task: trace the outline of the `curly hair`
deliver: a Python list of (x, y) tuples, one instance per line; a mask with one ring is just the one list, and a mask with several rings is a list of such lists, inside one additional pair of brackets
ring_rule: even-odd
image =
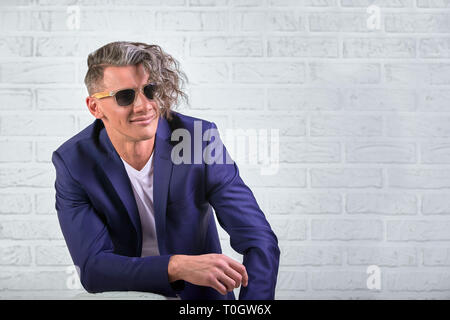
[(178, 61), (162, 50), (160, 46), (153, 44), (151, 45), (139, 42), (117, 41), (106, 44), (88, 55), (87, 61), (88, 69), (84, 81), (90, 95), (103, 90), (103, 81), (104, 69), (109, 66), (121, 66), (142, 64), (149, 74), (149, 78), (156, 83), (155, 99), (159, 106), (161, 114), (167, 119), (171, 119), (171, 115), (170, 110), (177, 106), (181, 98), (188, 102), (188, 95), (183, 91), (184, 87), (188, 80), (184, 72), (180, 70)]

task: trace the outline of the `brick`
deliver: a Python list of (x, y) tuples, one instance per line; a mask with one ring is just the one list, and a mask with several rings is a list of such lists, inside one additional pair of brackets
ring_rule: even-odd
[(373, 88), (366, 89), (364, 88), (350, 88), (342, 90), (342, 91), (345, 98), (344, 109), (349, 110), (356, 110), (367, 111), (371, 110), (376, 111), (376, 110), (383, 111), (414, 111), (416, 107), (416, 94), (414, 90), (406, 89)]
[(40, 62), (36, 61), (34, 62), (29, 62), (13, 63), (7, 62), (0, 63), (0, 83), (14, 83), (29, 84), (37, 83), (41, 84), (64, 83), (74, 82), (75, 66), (73, 63), (65, 61), (66, 62)]
[(443, 193), (441, 194), (425, 194), (423, 195), (422, 206), (422, 213), (425, 214), (450, 214), (450, 199), (447, 194)]
[(22, 266), (31, 264), (31, 253), (29, 247), (25, 246), (13, 245), (15, 246), (0, 246), (0, 265), (6, 265), (4, 266), (11, 265)]
[(115, 38), (93, 37), (54, 36), (49, 37), (36, 37), (36, 57), (81, 57), (86, 58), (89, 53), (105, 44), (106, 41), (114, 41)]
[(310, 73), (311, 83), (318, 83), (322, 84), (326, 83), (335, 84), (340, 84), (344, 83), (351, 84), (375, 84), (380, 82), (381, 75), (380, 66), (379, 64), (355, 63), (310, 63)]
[(13, 31), (15, 32), (20, 31), (30, 31), (32, 27), (31, 18), (31, 11), (19, 10), (12, 8), (3, 7), (0, 11), (0, 29), (2, 32)]
[(188, 77), (191, 84), (204, 83), (225, 83), (229, 82), (230, 69), (226, 63), (218, 62), (201, 62), (197, 63), (193, 62), (187, 62), (183, 64), (183, 68)]
[(435, 220), (431, 221), (427, 220), (397, 220), (393, 221), (387, 221), (387, 241), (422, 241), (445, 240), (450, 240), (450, 221), (446, 220), (441, 221)]
[(28, 57), (32, 55), (33, 51), (33, 41), (32, 37), (19, 37), (8, 36), (0, 38), (0, 57)]
[(263, 6), (264, 2), (259, 1), (261, 0), (229, 0), (229, 5), (232, 7), (252, 7)]
[(263, 165), (259, 164), (253, 168), (243, 168), (243, 166), (240, 166), (240, 173), (241, 177), (244, 181), (249, 187), (301, 187), (303, 184), (304, 172), (300, 171), (295, 168), (291, 168), (279, 167), (275, 175), (265, 175), (261, 174), (261, 167), (266, 167), (269, 171), (269, 165)]
[[(35, 0), (3, 0), (0, 4), (0, 6), (24, 6), (33, 5)], [(3, 11), (3, 8), (2, 9)]]
[(422, 8), (446, 8), (450, 7), (450, 2), (447, 0), (417, 0), (417, 7)]
[(239, 128), (249, 128), (257, 130), (265, 129), (267, 132), (267, 136), (270, 141), (270, 136), (271, 130), (275, 129), (279, 130), (279, 137), (292, 136), (305, 136), (306, 132), (306, 126), (305, 122), (306, 120), (304, 116), (288, 115), (260, 114), (262, 115), (254, 114), (250, 117), (245, 117), (237, 116), (233, 118), (232, 123), (232, 128), (238, 129)]
[(5, 140), (0, 142), (0, 150), (4, 150), (7, 152), (0, 152), (0, 162), (30, 162), (32, 159), (32, 143), (29, 141), (21, 141)]
[(189, 0), (189, 6), (226, 6), (228, 1), (229, 0)]
[(407, 84), (413, 86), (419, 86), (432, 84), (437, 85), (450, 84), (450, 75), (447, 74), (450, 72), (450, 64), (438, 63), (440, 64), (403, 64), (385, 64), (385, 71), (386, 81), (391, 84)]
[(300, 88), (291, 89), (285, 88), (268, 88), (268, 105), (269, 109), (278, 110), (337, 110), (341, 108), (340, 102), (342, 99), (339, 91), (334, 89), (330, 89), (310, 88), (306, 89)]
[(415, 143), (396, 142), (384, 141), (372, 141), (368, 142), (347, 142), (345, 152), (347, 162), (352, 163), (416, 163), (416, 148)]
[(305, 18), (299, 15), (295, 12), (289, 11), (258, 12), (257, 12), (246, 11), (248, 12), (236, 12), (232, 17), (232, 31), (237, 32), (261, 31), (272, 32), (292, 32), (305, 31)]
[[(192, 107), (202, 109), (224, 110), (251, 109), (261, 110), (264, 103), (263, 101), (264, 95), (262, 89), (254, 88), (233, 87), (211, 88), (206, 89), (202, 87), (195, 87), (197, 88), (192, 88), (190, 98)], [(233, 96), (233, 100), (229, 98)]]
[(0, 196), (1, 201), (0, 202), (0, 214), (27, 214), (31, 213), (32, 203), (30, 196), (26, 194), (10, 194), (2, 193)]
[(12, 110), (16, 111), (27, 110), (31, 110), (33, 102), (33, 95), (31, 90), (25, 89), (20, 89), (13, 88), (9, 89), (0, 89), (0, 110)]
[(67, 247), (64, 245), (57, 246), (55, 245), (47, 245), (43, 246), (36, 246), (35, 252), (36, 254), (36, 265), (65, 265), (69, 266), (73, 265), (73, 263)]
[(60, 115), (56, 114), (42, 115), (31, 114), (29, 115), (5, 115), (1, 116), (2, 125), (0, 129), (0, 135), (26, 136), (67, 136), (75, 133), (75, 118), (71, 115)]
[[(150, 1), (146, 0), (130, 0), (125, 4), (129, 5), (133, 5), (154, 6), (183, 6), (186, 4), (186, 0), (154, 0)], [(110, 0), (113, 4), (118, 5), (122, 5), (124, 4), (122, 0)], [(90, 0), (83, 0), (81, 1), (85, 1), (90, 4)], [(203, 0), (198, 0), (198, 1), (202, 1)]]
[(38, 109), (43, 110), (69, 110), (88, 111), (85, 100), (88, 94), (86, 89), (74, 88), (66, 88), (62, 89), (59, 88), (55, 89), (36, 89), (37, 105)]
[(348, 213), (363, 214), (376, 214), (399, 215), (412, 215), (417, 214), (417, 199), (414, 195), (399, 193), (391, 194), (383, 193), (379, 194), (371, 193), (351, 193), (347, 195), (346, 210)]
[(421, 32), (426, 33), (450, 33), (450, 14), (434, 13), (422, 13), (388, 13), (384, 15), (385, 29), (387, 32), (404, 33), (417, 33)]
[(307, 273), (299, 271), (288, 271), (280, 270), (278, 274), (277, 281), (277, 290), (296, 290), (302, 291), (307, 290), (308, 285), (307, 284)]
[(380, 169), (358, 168), (331, 168), (327, 169), (310, 169), (311, 179), (311, 184), (313, 188), (340, 188), (344, 187), (349, 188), (365, 188), (363, 187), (381, 188), (382, 184), (382, 173)]
[(392, 137), (450, 137), (450, 118), (443, 115), (439, 116), (438, 115), (434, 116), (422, 115), (418, 116), (414, 115), (412, 116), (392, 116), (387, 118), (386, 120), (387, 136)]
[(449, 90), (439, 89), (422, 89), (418, 94), (418, 110), (421, 111), (431, 112), (438, 111), (450, 111), (450, 106), (448, 102), (450, 98), (450, 94)]
[(313, 219), (311, 222), (311, 234), (312, 240), (382, 240), (383, 224), (381, 220), (366, 219), (362, 220), (350, 219)]
[(69, 274), (64, 271), (25, 271), (20, 270), (16, 271), (3, 271), (0, 275), (0, 281), (2, 284), (2, 290), (8, 290), (61, 290), (68, 289), (67, 282), (71, 274)]
[[(87, 10), (80, 9), (79, 24), (79, 29), (75, 31), (90, 31), (103, 32), (114, 31), (123, 32), (124, 29), (130, 32), (142, 32), (142, 30), (155, 30), (155, 23), (154, 12), (149, 10), (133, 10), (126, 8), (111, 10), (110, 9), (104, 10), (95, 9)], [(62, 32), (60, 31), (74, 32), (68, 27), (67, 22), (70, 15), (66, 10), (53, 9), (55, 10), (42, 10), (33, 12), (33, 29), (37, 31), (56, 32), (54, 31)]]
[(311, 38), (295, 36), (296, 37), (278, 36), (268, 37), (267, 47), (268, 57), (314, 57), (329, 58), (338, 57), (338, 45), (336, 39), (331, 38), (317, 37)]
[(269, 5), (272, 6), (290, 6), (309, 7), (319, 7), (336, 6), (336, 0), (269, 0)]
[(156, 12), (156, 22), (158, 30), (171, 31), (224, 31), (227, 27), (228, 21), (226, 12), (219, 12), (208, 11), (204, 12), (190, 11), (169, 11), (165, 12)]
[(52, 214), (56, 215), (56, 211), (55, 204), (56, 201), (55, 196), (55, 192), (53, 189), (51, 192), (43, 193), (36, 194), (35, 198), (36, 208), (36, 214)]
[(310, 31), (315, 32), (369, 32), (373, 31), (367, 27), (367, 17), (368, 17), (366, 13), (353, 13), (331, 12), (325, 12), (321, 13), (311, 13), (309, 16), (309, 27)]
[(400, 272), (394, 272), (387, 274), (387, 279), (386, 283), (390, 291), (412, 291), (421, 293), (427, 291), (443, 291), (448, 292), (450, 289), (450, 273), (446, 272), (432, 271), (402, 271)]
[(288, 246), (284, 246), (281, 255), (280, 260), (283, 261), (283, 265), (288, 266), (288, 265), (301, 266), (314, 266), (337, 265), (341, 265), (343, 260), (342, 257), (342, 249), (338, 247), (322, 246), (299, 246), (290, 245)]
[(36, 158), (37, 162), (51, 162), (52, 153), (65, 141), (63, 140), (57, 140), (55, 141), (37, 141), (36, 144)]
[(287, 189), (285, 190), (279, 190), (267, 191), (266, 194), (268, 210), (273, 214), (294, 214), (298, 215), (321, 214), (340, 214), (342, 211), (341, 207), (342, 200), (340, 194), (330, 193), (305, 193), (298, 189)]
[(276, 235), (279, 240), (306, 240), (306, 234), (307, 222), (304, 220), (289, 218), (291, 219), (270, 219), (269, 223), (270, 223), (272, 229)]
[(371, 265), (395, 267), (406, 266), (417, 266), (418, 261), (417, 257), (418, 253), (416, 248), (404, 247), (371, 247), (365, 246), (363, 247), (359, 246), (357, 247), (349, 247), (347, 250), (348, 264), (353, 265), (360, 265), (367, 266)]
[(450, 188), (450, 170), (428, 169), (410, 169), (396, 168), (394, 169), (387, 169), (388, 183), (389, 186), (394, 188), (415, 189), (429, 189)]
[(415, 39), (411, 38), (373, 38), (369, 39), (363, 38), (351, 38), (349, 39), (344, 39), (343, 44), (343, 57), (346, 58), (414, 58), (416, 55), (416, 50)]
[(83, 115), (78, 115), (77, 118), (77, 122), (78, 126), (77, 127), (80, 131), (90, 125), (96, 120), (94, 116), (90, 114), (85, 114)]
[(311, 136), (381, 136), (382, 132), (382, 118), (379, 116), (342, 116), (312, 116), (310, 122)]
[(434, 163), (436, 164), (441, 163), (450, 163), (450, 144), (443, 142), (429, 142), (420, 144), (421, 150), (421, 155), (422, 163)]
[(344, 7), (362, 7), (366, 8), (371, 5), (375, 5), (379, 7), (405, 8), (408, 8), (413, 7), (413, 0), (375, 0), (377, 1), (369, 0), (341, 0), (341, 6)]
[(420, 39), (419, 44), (419, 56), (422, 58), (450, 58), (450, 38), (428, 38), (426, 39)]
[(340, 154), (340, 144), (333, 142), (306, 142), (284, 141), (280, 145), (280, 162), (293, 163), (327, 163), (340, 162), (341, 159)]
[(312, 290), (367, 290), (367, 285), (366, 283), (368, 275), (366, 274), (365, 270), (361, 271), (316, 271), (310, 273), (312, 285)]
[(423, 253), (424, 265), (427, 266), (449, 266), (450, 264), (450, 248), (444, 247), (437, 247), (435, 248), (423, 248)]
[(51, 220), (44, 220), (0, 220), (0, 239), (25, 240), (42, 240), (59, 239), (63, 239), (60, 227), (58, 221), (53, 219)]
[(0, 188), (13, 187), (13, 188), (20, 187), (33, 187), (38, 188), (53, 187), (55, 179), (55, 174), (53, 169), (49, 167), (45, 168), (33, 168), (15, 167), (10, 168), (0, 168)]
[(196, 36), (191, 38), (190, 47), (190, 55), (198, 57), (250, 57), (261, 56), (263, 55), (262, 40), (256, 37), (235, 37), (237, 36), (222, 37), (218, 36), (214, 37), (200, 37)]
[(305, 82), (305, 65), (302, 63), (286, 63), (274, 62), (269, 64), (265, 62), (259, 63), (233, 63), (233, 82), (252, 83), (301, 83)]

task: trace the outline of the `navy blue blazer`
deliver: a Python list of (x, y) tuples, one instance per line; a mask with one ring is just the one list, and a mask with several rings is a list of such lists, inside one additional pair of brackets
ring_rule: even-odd
[[(208, 128), (217, 129), (214, 123), (173, 112), (173, 119), (169, 121), (160, 116), (155, 138), (154, 155), (154, 187), (153, 194), (156, 230), (160, 256), (140, 257), (142, 246), (142, 233), (139, 215), (131, 185), (123, 163), (108, 137), (103, 122), (97, 119), (90, 125), (60, 146), (51, 157), (56, 170), (56, 210), (62, 232), (74, 263), (79, 268), (81, 284), (90, 293), (109, 291), (141, 291), (157, 293), (172, 297), (178, 295), (183, 299), (235, 299), (233, 292), (223, 295), (211, 288), (192, 284), (181, 280), (170, 284), (168, 278), (168, 259), (175, 254), (196, 255), (210, 253), (222, 253), (213, 213), (215, 212), (219, 223), (230, 236), (230, 243), (233, 249), (242, 254), (249, 278), (248, 287), (241, 287), (239, 299), (274, 299), (280, 254), (277, 238), (256, 201), (253, 194), (241, 178), (236, 163), (226, 164), (226, 147), (220, 156), (225, 164), (213, 163), (174, 164), (171, 160), (171, 150), (178, 141), (170, 141), (173, 130), (180, 128), (187, 130), (194, 138), (194, 121), (201, 121), (203, 134)], [(201, 143), (203, 149), (214, 140)]]

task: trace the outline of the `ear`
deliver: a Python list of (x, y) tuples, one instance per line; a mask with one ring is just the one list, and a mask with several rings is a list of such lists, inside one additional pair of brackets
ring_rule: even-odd
[(95, 118), (100, 119), (104, 116), (97, 99), (89, 96), (86, 99), (86, 103), (88, 108), (90, 112)]

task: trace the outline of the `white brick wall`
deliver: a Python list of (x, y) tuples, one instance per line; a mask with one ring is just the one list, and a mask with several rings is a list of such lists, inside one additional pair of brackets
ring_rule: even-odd
[[(85, 106), (86, 91), (83, 84), (87, 54), (108, 41), (133, 40), (159, 44), (178, 59), (189, 78), (190, 106), (181, 106), (180, 111), (216, 122), (223, 133), (227, 128), (278, 129), (280, 134), (279, 169), (276, 175), (261, 175), (258, 167), (241, 163), (241, 175), (251, 188), (279, 238), (281, 259), (276, 296), (281, 299), (385, 299), (450, 298), (450, 78), (450, 2), (446, 0), (157, 0), (150, 1), (89, 0), (0, 0), (0, 298), (41, 297), (70, 297), (73, 291), (67, 287), (68, 268), (72, 263), (60, 231), (54, 208), (54, 169), (50, 161), (51, 153), (63, 142), (93, 121)], [(381, 270), (381, 289), (368, 290), (366, 268), (376, 264)], [(80, 29), (69, 29), (67, 7), (78, 4), (80, 11)], [(377, 5), (380, 11), (380, 29), (368, 28), (368, 5)], [(242, 258), (231, 251), (226, 233), (220, 230), (224, 252), (238, 259)]]

